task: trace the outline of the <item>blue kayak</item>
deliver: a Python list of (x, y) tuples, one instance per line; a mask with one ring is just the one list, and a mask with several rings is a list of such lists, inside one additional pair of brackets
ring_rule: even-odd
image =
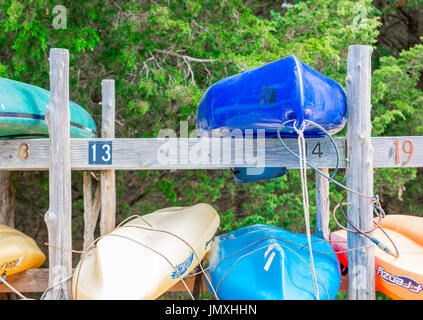
[[(235, 129), (240, 129), (244, 136), (255, 136), (258, 129), (264, 129), (267, 137), (276, 137), (278, 127), (287, 121), (295, 119), (297, 128), (305, 125), (304, 136), (309, 137), (319, 137), (325, 134), (304, 120), (310, 120), (320, 125), (332, 135), (343, 128), (346, 122), (346, 98), (345, 91), (339, 83), (323, 75), (301, 61), (296, 57), (291, 55), (285, 58), (254, 69), (249, 70), (221, 80), (210, 87), (200, 101), (197, 113), (197, 128), (209, 132), (217, 129), (230, 131), (230, 134), (221, 131), (221, 136), (230, 135), (237, 135)], [(281, 136), (297, 136), (293, 128), (294, 121), (281, 128)]]
[[(35, 86), (20, 82), (3, 78), (0, 78), (0, 138), (6, 139), (15, 138), (37, 138), (48, 137), (48, 129), (45, 120), (45, 115), (46, 107), (49, 101), (50, 92), (46, 90)], [(72, 138), (91, 138), (96, 136), (96, 126), (93, 119), (85, 109), (69, 100), (70, 112), (70, 134)]]
[[(264, 225), (255, 225), (239, 229), (224, 235), (218, 236), (213, 239), (206, 266), (208, 275), (219, 299), (230, 300), (315, 300), (311, 271), (309, 252), (306, 235), (290, 232), (277, 227)], [(316, 237), (312, 236), (313, 255), (319, 290), (319, 296), (320, 300), (334, 299), (340, 287), (341, 279), (340, 267), (335, 252), (329, 243)], [(210, 285), (206, 282), (212, 292)]]

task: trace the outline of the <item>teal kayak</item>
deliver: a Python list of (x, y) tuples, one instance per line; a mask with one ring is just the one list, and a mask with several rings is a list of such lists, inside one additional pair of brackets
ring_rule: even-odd
[[(0, 139), (21, 138), (48, 138), (48, 129), (45, 120), (45, 115), (46, 107), (49, 101), (50, 91), (35, 86), (4, 78), (0, 78)], [(94, 120), (85, 109), (69, 100), (70, 112), (70, 136), (73, 138), (89, 138), (96, 137), (96, 126)]]

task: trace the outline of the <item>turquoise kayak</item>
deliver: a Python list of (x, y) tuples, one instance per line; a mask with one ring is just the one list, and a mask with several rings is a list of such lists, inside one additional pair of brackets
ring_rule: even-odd
[[(218, 299), (225, 300), (312, 300), (316, 299), (314, 291), (307, 238), (305, 234), (293, 233), (277, 227), (265, 225), (254, 225), (238, 229), (229, 233), (215, 237), (212, 242), (206, 265), (206, 272), (210, 279), (212, 287), (206, 282), (211, 292), (216, 291)], [(329, 300), (334, 299), (340, 287), (341, 279), (340, 267), (334, 250), (328, 242), (312, 236), (312, 244), (314, 264), (316, 272), (320, 300)]]
[[(49, 101), (50, 91), (35, 86), (4, 78), (0, 78), (0, 139), (23, 138), (48, 138), (48, 129), (45, 120), (45, 115), (46, 107)], [(70, 136), (73, 138), (89, 138), (96, 137), (96, 126), (94, 120), (85, 109), (69, 100), (70, 112)]]

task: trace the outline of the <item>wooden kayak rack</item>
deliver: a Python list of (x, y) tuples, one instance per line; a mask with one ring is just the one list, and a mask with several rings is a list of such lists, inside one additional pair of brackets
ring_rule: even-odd
[[(8, 281), (20, 292), (43, 292), (50, 287), (45, 299), (72, 299), (70, 281), (61, 281), (72, 274), (72, 252), (58, 248), (72, 249), (71, 216), (71, 170), (84, 170), (84, 250), (94, 239), (94, 230), (100, 215), (100, 234), (106, 234), (115, 228), (116, 216), (115, 170), (227, 169), (232, 167), (283, 166), (293, 169), (299, 169), (299, 161), (283, 149), (277, 139), (244, 139), (244, 143), (237, 143), (238, 139), (230, 139), (230, 153), (210, 152), (200, 159), (191, 159), (190, 151), (203, 143), (208, 146), (222, 142), (221, 138), (193, 138), (168, 135), (164, 137), (135, 139), (115, 138), (115, 89), (113, 80), (102, 80), (102, 115), (101, 138), (85, 139), (71, 139), (69, 127), (69, 50), (53, 48), (50, 52), (50, 101), (46, 110), (46, 121), (49, 132), (49, 139), (17, 139), (0, 141), (0, 169), (6, 171), (49, 170), (49, 208), (45, 216), (49, 241), (49, 269), (33, 269), (8, 277)], [(347, 62), (347, 90), (348, 120), (346, 137), (334, 138), (340, 154), (339, 168), (346, 168), (347, 187), (364, 194), (373, 195), (373, 168), (423, 167), (423, 137), (371, 137), (371, 61), (372, 47), (356, 45), (349, 47)], [(374, 248), (366, 237), (355, 233), (348, 233), (348, 248), (367, 247), (363, 249), (349, 251), (349, 264), (348, 277), (343, 277), (341, 289), (348, 290), (349, 299), (375, 299)], [(323, 239), (329, 239), (329, 181), (316, 173), (316, 235)], [(307, 139), (307, 159), (324, 172), (336, 166), (337, 157), (328, 138)], [(348, 191), (348, 216), (353, 223), (365, 231), (372, 227), (373, 211), (370, 202)], [(92, 199), (90, 171), (100, 171), (100, 183)], [(285, 139), (288, 146), (295, 148), (298, 139)], [(180, 282), (169, 291), (186, 291)], [(0, 284), (0, 292), (10, 292), (5, 285)], [(265, 160), (259, 164), (257, 154), (261, 152)], [(193, 288), (193, 278), (187, 278), (189, 288)]]

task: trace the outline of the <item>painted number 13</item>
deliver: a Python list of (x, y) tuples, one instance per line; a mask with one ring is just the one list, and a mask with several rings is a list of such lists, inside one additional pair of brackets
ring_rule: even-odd
[[(103, 151), (101, 157), (102, 161), (107, 162), (109, 161), (111, 157), (110, 150), (110, 145), (104, 144), (102, 147)], [(93, 161), (95, 162), (97, 161), (96, 156), (96, 144), (93, 144), (92, 147)]]
[[(414, 151), (414, 147), (413, 143), (410, 139), (406, 139), (402, 144), (402, 149), (404, 153), (408, 154), (408, 158), (407, 159), (404, 163), (405, 165), (408, 164), (412, 157)], [(400, 163), (400, 144), (399, 140), (397, 140), (394, 142), (396, 149), (395, 165)]]
[(89, 144), (89, 164), (94, 164), (111, 165), (112, 163), (112, 142), (110, 141), (90, 141)]

